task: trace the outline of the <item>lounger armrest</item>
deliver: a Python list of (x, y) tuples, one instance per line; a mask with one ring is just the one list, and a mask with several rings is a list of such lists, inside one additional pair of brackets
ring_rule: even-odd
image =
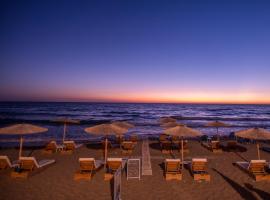
[(55, 163), (55, 160), (53, 159), (45, 159), (38, 162), (38, 168), (40, 168), (50, 164)]

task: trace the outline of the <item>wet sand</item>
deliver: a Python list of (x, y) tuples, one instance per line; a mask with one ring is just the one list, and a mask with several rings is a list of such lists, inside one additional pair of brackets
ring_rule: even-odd
[[(185, 160), (189, 160), (193, 157), (208, 158), (208, 170), (211, 176), (211, 182), (195, 182), (187, 169), (184, 169), (182, 181), (166, 181), (164, 177), (163, 168), (162, 164), (165, 158), (180, 157), (180, 153), (175, 150), (172, 155), (163, 155), (160, 150), (157, 141), (150, 141), (150, 151), (153, 176), (142, 176), (142, 180), (126, 180), (126, 173), (122, 173), (122, 199), (138, 200), (139, 199), (182, 199), (192, 200), (217, 199), (252, 199), (270, 199), (270, 181), (255, 182), (252, 178), (238, 168), (232, 165), (233, 162), (238, 161), (257, 159), (256, 145), (252, 144), (241, 145), (244, 147), (241, 152), (233, 152), (213, 153), (201, 146), (199, 142), (193, 141), (189, 142), (189, 146), (190, 152), (185, 154)], [(103, 168), (96, 173), (91, 181), (73, 181), (73, 175), (79, 168), (78, 157), (94, 157), (97, 159), (102, 159), (102, 150), (96, 148), (90, 145), (89, 147), (84, 146), (78, 149), (71, 155), (64, 155), (60, 153), (50, 154), (52, 155), (42, 154), (42, 150), (38, 149), (34, 150), (24, 150), (23, 154), (26, 156), (35, 156), (38, 160), (45, 159), (55, 159), (56, 163), (41, 170), (40, 169), (32, 173), (28, 179), (14, 179), (10, 177), (11, 170), (4, 170), (0, 171), (0, 199), (10, 200), (11, 199), (39, 199), (43, 200), (54, 199), (62, 200), (81, 199), (111, 199), (112, 194), (110, 182), (103, 180), (104, 172)], [(1, 149), (0, 155), (7, 155), (13, 160), (17, 158), (18, 153), (18, 149)], [(138, 143), (135, 150), (130, 157), (141, 157), (141, 143)], [(108, 153), (110, 157), (121, 157), (121, 151), (118, 149), (114, 149)], [(270, 153), (261, 151), (261, 158), (270, 161)]]

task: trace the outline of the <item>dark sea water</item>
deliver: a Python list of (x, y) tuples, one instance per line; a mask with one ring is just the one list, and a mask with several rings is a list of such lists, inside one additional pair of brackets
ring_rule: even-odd
[[(47, 127), (49, 131), (45, 133), (27, 136), (27, 138), (52, 139), (61, 139), (63, 130), (63, 125), (52, 121), (58, 118), (63, 117), (80, 120), (80, 125), (68, 125), (67, 139), (81, 139), (90, 140), (94, 137), (84, 132), (85, 127), (117, 120), (123, 120), (128, 121), (134, 124), (136, 128), (130, 130), (127, 134), (135, 133), (139, 135), (156, 135), (162, 133), (163, 129), (159, 125), (158, 120), (160, 117), (169, 116), (175, 117), (178, 121), (192, 127), (200, 130), (207, 135), (212, 135), (216, 133), (216, 128), (206, 128), (205, 123), (216, 120), (222, 121), (231, 125), (229, 128), (219, 128), (220, 135), (228, 135), (232, 132), (242, 129), (252, 127), (261, 127), (270, 129), (270, 105), (226, 105), (192, 104), (146, 104), (98, 103), (57, 103), (9, 102), (0, 102), (0, 127), (11, 124), (25, 122)], [(16, 138), (16, 136), (6, 136), (2, 135), (0, 138), (0, 144), (5, 142), (8, 139)]]

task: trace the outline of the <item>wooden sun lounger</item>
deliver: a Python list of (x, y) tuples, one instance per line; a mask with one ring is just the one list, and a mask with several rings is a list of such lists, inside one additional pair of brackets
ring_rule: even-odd
[(50, 153), (48, 154), (54, 153), (58, 151), (63, 150), (64, 146), (63, 145), (59, 145), (55, 142), (57, 141), (50, 141), (46, 146), (43, 152), (46, 153)]
[(166, 141), (168, 141), (168, 136), (165, 134), (161, 134), (159, 137), (159, 139), (160, 143)]
[(159, 145), (161, 145), (161, 149), (162, 153), (167, 154), (173, 153), (172, 152), (172, 143), (169, 141), (164, 141)]
[(96, 160), (93, 158), (79, 158), (80, 169), (76, 172), (75, 172), (74, 176), (74, 180), (82, 180), (80, 179), (87, 180), (91, 180), (92, 176), (93, 176), (94, 172), (101, 168), (101, 167), (104, 163), (104, 162), (100, 160)]
[(131, 141), (135, 144), (137, 144), (138, 140), (138, 136), (136, 135), (131, 135), (130, 137), (130, 141)]
[(179, 159), (165, 159), (165, 163), (164, 161), (165, 167), (165, 179), (167, 180), (171, 180), (175, 179), (178, 180), (182, 180), (181, 164), (181, 160)]
[(242, 170), (249, 174), (251, 177), (255, 179), (255, 181), (270, 180), (270, 175), (268, 171), (267, 173), (267, 164), (266, 160), (252, 160), (249, 162), (244, 162), (240, 161), (235, 163), (233, 163), (237, 166)]
[(72, 154), (75, 150), (76, 149), (82, 146), (82, 144), (77, 144), (73, 141), (64, 141), (63, 151), (62, 149), (61, 153), (68, 154)]
[(110, 180), (112, 179), (114, 174), (119, 168), (123, 169), (125, 166), (126, 162), (127, 161), (121, 158), (109, 158), (107, 159), (106, 168), (107, 170), (104, 176), (104, 180)]
[(8, 156), (4, 155), (0, 155), (0, 170), (9, 168), (13, 168), (17, 166), (18, 166), (18, 161), (15, 161), (11, 162)]
[(203, 142), (201, 143), (203, 147), (204, 147), (213, 152), (214, 153), (221, 153), (223, 152), (220, 146), (220, 142), (218, 141), (212, 141), (208, 142)]
[(11, 177), (16, 178), (27, 178), (29, 173), (30, 172), (31, 172), (35, 169), (42, 168), (48, 165), (55, 163), (55, 160), (53, 159), (49, 159), (38, 161), (34, 158), (36, 157), (20, 157), (19, 160), (19, 167), (14, 169), (15, 170), (11, 173)]
[(189, 163), (188, 163), (191, 174), (192, 174), (195, 181), (205, 180), (206, 181), (210, 181), (210, 176), (208, 172), (207, 171), (207, 159), (203, 158), (193, 158), (191, 162)]
[(123, 141), (121, 145), (122, 147), (122, 153), (127, 154), (131, 154), (135, 146), (133, 142), (131, 141), (124, 141), (124, 143)]

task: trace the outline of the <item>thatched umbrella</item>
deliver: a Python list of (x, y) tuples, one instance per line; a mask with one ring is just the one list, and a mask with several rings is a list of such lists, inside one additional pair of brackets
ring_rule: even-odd
[(62, 141), (64, 143), (66, 135), (67, 125), (68, 124), (79, 124), (80, 122), (79, 120), (75, 120), (67, 118), (58, 118), (60, 119), (56, 119), (52, 121), (62, 123), (64, 124), (63, 134)]
[(22, 153), (23, 139), (23, 135), (27, 135), (36, 133), (40, 133), (48, 131), (48, 130), (49, 129), (38, 126), (30, 124), (14, 124), (16, 125), (7, 126), (9, 127), (0, 128), (0, 134), (13, 135), (20, 135), (20, 143), (19, 158), (21, 157)]
[(174, 127), (179, 125), (181, 126), (185, 125), (180, 123), (174, 122), (169, 122), (161, 124), (161, 127), (165, 128), (169, 128)]
[(130, 129), (128, 128), (132, 128), (136, 127), (132, 124), (128, 122), (122, 121), (115, 121), (111, 123), (114, 125), (116, 125), (123, 128)]
[[(251, 129), (242, 130), (235, 133), (236, 136), (238, 137), (250, 139), (258, 141), (259, 140), (270, 140), (270, 131), (267, 130), (262, 128), (249, 128)], [(260, 159), (260, 153), (259, 144), (257, 141), (257, 151), (258, 159)]]
[(181, 148), (182, 170), (183, 168), (184, 157), (183, 150), (183, 142), (184, 138), (189, 138), (202, 136), (201, 132), (197, 130), (190, 128), (184, 125), (179, 125), (172, 128), (167, 129), (163, 132), (167, 134), (167, 135), (176, 136), (177, 136), (181, 138), (181, 142), (182, 150)]
[(213, 121), (215, 122), (210, 122), (205, 125), (205, 126), (210, 127), (215, 127), (217, 132), (217, 133), (219, 139), (220, 136), (218, 132), (218, 128), (221, 127), (228, 127), (231, 125), (218, 121)]
[(159, 119), (159, 123), (164, 124), (165, 123), (172, 122), (176, 122), (177, 120), (171, 117), (162, 117)]
[(105, 163), (106, 165), (107, 153), (107, 148), (108, 140), (107, 136), (110, 135), (116, 135), (120, 136), (127, 132), (128, 130), (129, 129), (118, 126), (114, 124), (100, 124), (102, 125), (98, 125), (91, 127), (85, 128), (85, 131), (88, 133), (98, 135), (105, 135)]

